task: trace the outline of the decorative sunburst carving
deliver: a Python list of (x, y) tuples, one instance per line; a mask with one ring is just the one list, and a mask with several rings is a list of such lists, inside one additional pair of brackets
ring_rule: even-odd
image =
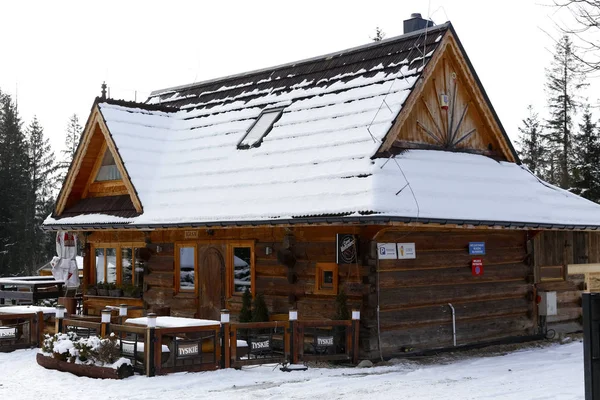
[(461, 110), (458, 109), (456, 102), (458, 83), (455, 72), (451, 74), (452, 78), (445, 86), (444, 91), (439, 90), (437, 84), (436, 79), (433, 79), (433, 86), (434, 96), (437, 100), (437, 110), (432, 110), (425, 97), (421, 96), (421, 101), (427, 112), (427, 116), (431, 123), (429, 125), (417, 120), (417, 127), (427, 134), (438, 146), (445, 148), (452, 149), (457, 147), (461, 143), (473, 135), (477, 130), (474, 128), (460, 134), (466, 116), (471, 102), (467, 102)]

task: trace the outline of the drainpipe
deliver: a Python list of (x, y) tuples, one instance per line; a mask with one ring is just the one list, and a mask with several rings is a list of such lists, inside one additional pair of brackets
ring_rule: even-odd
[(448, 303), (448, 305), (451, 309), (452, 313), (452, 317), (453, 333), (453, 344), (455, 348), (457, 344), (456, 339), (456, 324), (455, 309), (451, 303)]

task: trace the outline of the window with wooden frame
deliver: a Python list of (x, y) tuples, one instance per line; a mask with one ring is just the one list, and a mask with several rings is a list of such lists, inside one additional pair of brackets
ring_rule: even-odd
[(104, 154), (101, 162), (98, 168), (95, 179), (96, 182), (100, 182), (117, 180), (121, 180), (122, 178), (120, 171), (119, 171), (114, 158), (111, 152), (108, 148), (105, 148)]
[(92, 253), (94, 257), (91, 264), (92, 268), (91, 274), (94, 278), (94, 283), (114, 283), (118, 285), (131, 285), (142, 288), (146, 259), (141, 254), (145, 249), (145, 243), (92, 243)]
[(122, 174), (117, 165), (113, 154), (107, 144), (104, 142), (96, 160), (85, 187), (82, 196), (83, 198), (94, 197), (116, 196), (129, 194), (128, 190), (122, 178)]
[(197, 293), (197, 273), (198, 269), (197, 250), (197, 245), (193, 243), (181, 243), (176, 244), (175, 259), (175, 293)]
[(338, 295), (338, 265), (335, 263), (316, 263), (315, 290), (315, 294), (325, 294)]
[(227, 274), (226, 285), (227, 291), (226, 296), (229, 297), (236, 295), (242, 295), (247, 288), (254, 295), (255, 287), (255, 266), (254, 241), (242, 241), (244, 242), (229, 243), (227, 247)]

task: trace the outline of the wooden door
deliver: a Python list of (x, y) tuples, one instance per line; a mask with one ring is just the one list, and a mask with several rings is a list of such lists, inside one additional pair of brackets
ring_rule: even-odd
[(220, 310), (224, 307), (225, 267), (222, 245), (218, 247), (212, 246), (199, 246), (199, 264), (198, 268), (199, 276), (199, 306), (198, 317), (204, 319), (220, 320)]

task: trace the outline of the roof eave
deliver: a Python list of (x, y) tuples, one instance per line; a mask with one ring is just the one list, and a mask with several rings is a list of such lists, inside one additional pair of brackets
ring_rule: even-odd
[(372, 215), (369, 216), (309, 217), (279, 219), (273, 220), (225, 221), (193, 222), (177, 223), (172, 224), (168, 223), (143, 224), (129, 223), (54, 224), (43, 225), (43, 229), (47, 231), (68, 230), (72, 231), (91, 230), (139, 230), (143, 231), (161, 229), (184, 228), (209, 228), (250, 227), (288, 225), (326, 225), (337, 224), (380, 225), (401, 223), (406, 224), (439, 225), (478, 226), (484, 226), (492, 228), (510, 229), (561, 230), (600, 230), (600, 225), (588, 225), (545, 223), (514, 221), (499, 221), (444, 218), (423, 218), (394, 216)]

